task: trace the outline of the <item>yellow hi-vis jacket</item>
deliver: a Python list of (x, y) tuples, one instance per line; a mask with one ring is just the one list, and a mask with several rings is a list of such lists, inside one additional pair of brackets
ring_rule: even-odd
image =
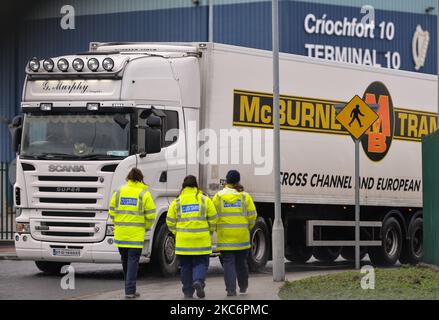
[(255, 205), (250, 195), (245, 192), (239, 192), (232, 188), (230, 188), (227, 184), (224, 189), (220, 191), (214, 196), (213, 201), (218, 213), (217, 234), (217, 251), (238, 250), (243, 250), (251, 247), (250, 238), (250, 230), (254, 227), (257, 216)]
[(147, 186), (140, 182), (129, 181), (113, 194), (110, 204), (109, 214), (113, 220), (115, 230), (114, 235), (114, 243), (116, 247), (135, 248), (143, 248), (144, 242), (145, 232), (149, 230), (155, 221), (156, 215), (156, 210), (154, 202)]
[(216, 210), (210, 198), (204, 195), (199, 191), (197, 196), (197, 188), (185, 187), (178, 198), (174, 199), (169, 208), (167, 214), (166, 222), (169, 229), (176, 237), (175, 253), (179, 255), (204, 255), (212, 253), (212, 249), (211, 232), (215, 232), (216, 224), (218, 218)]

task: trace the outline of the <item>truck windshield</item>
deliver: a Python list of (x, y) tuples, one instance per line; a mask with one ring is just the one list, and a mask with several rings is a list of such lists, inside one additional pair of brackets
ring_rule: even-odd
[[(77, 159), (96, 159), (119, 158), (125, 157), (129, 155), (129, 124), (123, 125), (118, 124), (115, 120), (115, 114), (105, 114), (45, 115), (27, 114), (24, 121), (21, 156), (45, 159), (58, 158)], [(129, 122), (129, 115), (118, 115), (125, 118)]]

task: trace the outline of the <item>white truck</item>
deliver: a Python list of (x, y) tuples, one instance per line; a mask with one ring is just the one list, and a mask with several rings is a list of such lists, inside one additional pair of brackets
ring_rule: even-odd
[[(271, 233), (274, 211), (272, 153), (272, 52), (212, 43), (157, 44), (153, 43), (91, 43), (88, 52), (53, 58), (31, 60), (27, 66), (21, 106), (23, 114), (15, 117), (10, 127), (17, 158), (17, 169), (14, 196), (17, 215), (16, 251), (19, 259), (34, 260), (40, 270), (58, 273), (63, 265), (76, 262), (114, 263), (121, 259), (113, 243), (113, 225), (107, 214), (112, 193), (123, 184), (130, 169), (136, 166), (142, 170), (157, 207), (156, 223), (146, 235), (142, 261), (155, 263), (165, 275), (174, 275), (177, 269), (173, 238), (164, 223), (168, 205), (179, 193), (183, 178), (189, 174), (196, 175), (204, 192), (211, 196), (222, 187), (227, 170), (234, 168), (240, 171), (244, 187), (254, 198), (258, 214), (257, 223), (251, 234), (252, 248), (248, 263), (253, 271), (263, 268), (271, 254)], [(422, 214), (421, 137), (436, 130), (436, 78), (432, 76), (331, 62), (281, 53), (280, 70), (281, 96), (281, 169), (282, 217), (285, 230), (285, 258), (301, 264), (313, 257), (326, 262), (334, 261), (340, 254), (347, 260), (354, 260), (354, 145), (352, 139), (336, 120), (337, 106), (358, 95), (368, 103), (378, 105), (379, 119), (361, 139), (361, 252), (378, 265), (391, 265), (398, 261), (414, 263), (422, 256)]]

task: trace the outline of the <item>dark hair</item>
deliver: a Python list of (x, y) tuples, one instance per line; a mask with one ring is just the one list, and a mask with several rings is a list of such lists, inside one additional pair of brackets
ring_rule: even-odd
[(235, 170), (229, 170), (226, 176), (226, 183), (239, 192), (243, 192), (244, 191), (244, 187), (239, 183), (240, 181), (240, 175), (239, 171)]
[(142, 171), (137, 168), (132, 168), (128, 175), (126, 179), (131, 181), (138, 182), (142, 182), (143, 184), (143, 179), (144, 177)]
[(229, 184), (238, 184), (240, 181), (240, 173), (236, 170), (229, 170), (226, 176), (226, 182)]
[(184, 188), (188, 187), (197, 188), (197, 191), (196, 198), (198, 197), (199, 189), (196, 177), (192, 175), (189, 175), (185, 177), (183, 181), (182, 188), (180, 193), (182, 192)]
[(240, 184), (239, 183), (235, 184), (229, 184), (232, 188), (239, 192), (243, 192), (244, 191), (244, 187)]

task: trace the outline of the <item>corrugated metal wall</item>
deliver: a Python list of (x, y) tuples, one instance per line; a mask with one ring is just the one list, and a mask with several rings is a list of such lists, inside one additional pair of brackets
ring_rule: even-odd
[(16, 72), (16, 34), (12, 32), (2, 35), (1, 40), (2, 44), (0, 47), (0, 124), (0, 135), (1, 139), (0, 144), (0, 162), (6, 161), (10, 161), (12, 157), (7, 121), (11, 119), (16, 113), (16, 102), (17, 92), (16, 81), (17, 77)]
[(424, 220), (423, 235), (424, 253), (423, 262), (439, 265), (439, 178), (439, 130), (436, 133), (424, 138), (422, 145), (423, 167), (423, 222)]
[[(41, 57), (55, 56), (87, 50), (90, 41), (206, 41), (208, 26), (208, 0), (201, 0), (201, 6), (194, 6), (192, 0), (73, 0), (68, 2), (76, 9), (75, 30), (61, 30), (60, 25), (60, 9), (66, 2), (61, 0), (50, 1), (34, 1), (39, 4), (27, 14), (25, 21), (18, 23), (17, 40), (9, 33), (2, 37), (0, 49), (2, 71), (0, 75), (0, 116), (11, 118), (15, 114), (20, 99), (24, 77), (24, 68), (28, 60), (34, 56)], [(215, 0), (214, 21), (214, 41), (244, 46), (266, 49), (271, 49), (271, 2), (267, 0)], [(363, 1), (355, 0), (325, 0), (299, 1), (286, 0), (280, 1), (281, 23), (281, 51), (306, 54), (303, 44), (305, 40), (302, 16), (311, 11), (321, 14), (326, 13), (333, 15), (349, 15), (358, 14)], [(370, 2), (379, 9), (398, 9), (405, 11), (422, 12), (426, 6), (434, 5), (435, 0), (384, 2), (375, 0)], [(411, 26), (419, 21), (431, 28), (435, 28), (436, 18), (429, 15), (413, 15), (412, 19), (406, 15), (400, 18), (407, 22), (407, 29), (399, 30), (401, 36), (412, 34)], [(9, 142), (9, 136), (6, 126), (3, 122), (0, 129), (0, 161), (10, 161), (13, 157)], [(412, 48), (395, 39), (395, 45), (399, 51), (406, 53)], [(353, 40), (361, 44), (361, 39), (339, 39), (340, 45), (349, 45)], [(436, 36), (432, 34), (432, 51), (436, 49)], [(384, 40), (381, 45), (384, 55), (386, 42)], [(426, 61), (435, 65), (437, 61)], [(389, 11), (379, 13), (385, 16)], [(323, 8), (320, 3), (326, 4)]]

